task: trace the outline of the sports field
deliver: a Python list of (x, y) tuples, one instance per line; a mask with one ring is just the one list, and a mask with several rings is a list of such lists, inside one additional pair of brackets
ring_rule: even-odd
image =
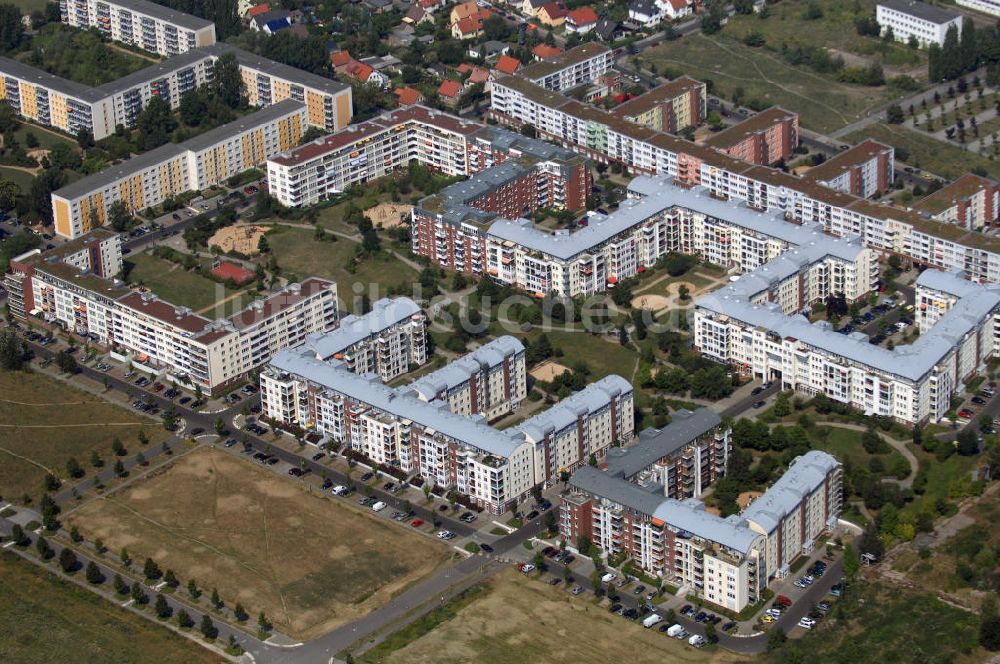
[(447, 550), (438, 543), (333, 500), (308, 493), (293, 482), (221, 450), (205, 448), (192, 453), (122, 491), (89, 503), (65, 519), (89, 539), (100, 537), (113, 552), (126, 547), (138, 561), (150, 556), (163, 568), (173, 569), (183, 584), (194, 577), (202, 588), (217, 587), (224, 602), (232, 606), (239, 601), (253, 617), (262, 609), (278, 631), (306, 640), (362, 616), (391, 598), (399, 590), (435, 569), (447, 557)]

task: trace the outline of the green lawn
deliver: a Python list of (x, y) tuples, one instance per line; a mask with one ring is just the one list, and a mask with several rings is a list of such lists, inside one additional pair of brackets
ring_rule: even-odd
[(20, 664), (46, 664), (52, 662), (72, 662), (79, 664), (192, 664), (226, 661), (220, 657), (146, 618), (135, 615), (77, 586), (33, 565), (10, 552), (0, 554), (0, 576), (5, 580), (0, 586), (0, 620), (4, 624), (3, 637), (0, 641), (0, 660)]
[[(867, 467), (872, 456), (862, 446), (862, 432), (834, 427), (821, 427), (817, 429), (825, 429), (828, 433), (823, 437), (815, 435), (810, 436), (813, 447), (830, 453), (842, 461), (849, 460), (852, 464)], [(878, 455), (884, 463), (887, 470), (894, 468), (899, 463), (906, 463), (901, 454), (890, 448), (890, 453)]]
[(44, 10), (48, 0), (7, 0), (7, 4), (12, 4), (22, 10), (23, 13), (29, 13), (35, 10)]
[(42, 491), (42, 481), (47, 471), (67, 482), (74, 481), (67, 477), (66, 462), (73, 456), (88, 474), (79, 481), (89, 481), (91, 471), (90, 454), (97, 451), (106, 464), (113, 464), (112, 440), (119, 437), (131, 455), (142, 449), (137, 439), (140, 428), (145, 430), (152, 446), (163, 440), (166, 432), (154, 422), (41, 373), (2, 372), (0, 376), (0, 453), (0, 495), (7, 500), (19, 500), (26, 493), (36, 499)]
[(35, 177), (31, 174), (14, 168), (0, 166), (0, 178), (12, 181), (21, 187), (22, 193), (27, 193)]
[(925, 453), (921, 450), (914, 450), (918, 460), (926, 470), (927, 482), (924, 493), (903, 507), (900, 511), (915, 514), (925, 510), (933, 512), (933, 506), (939, 498), (954, 504), (971, 494), (971, 472), (975, 466), (983, 461), (981, 456), (966, 457), (954, 454), (944, 461), (939, 461), (934, 455)]
[(63, 143), (68, 145), (78, 152), (79, 147), (76, 141), (40, 127), (29, 124), (21, 124), (15, 133), (17, 139), (21, 146), (29, 150), (34, 148), (27, 148), (26, 134), (30, 133), (34, 135), (38, 141), (38, 148), (43, 149), (50, 149), (57, 144)]
[(731, 100), (735, 91), (742, 90), (744, 100), (755, 100), (762, 106), (779, 105), (799, 112), (803, 126), (826, 133), (867, 116), (870, 111), (897, 96), (884, 87), (874, 88), (840, 83), (831, 76), (816, 73), (805, 67), (795, 67), (786, 63), (780, 55), (763, 48), (751, 48), (734, 38), (726, 35), (727, 28), (720, 34), (708, 36), (698, 33), (644, 51), (641, 57), (644, 61), (654, 63), (659, 71), (669, 68), (701, 80), (712, 80), (714, 94)]
[[(353, 272), (348, 270), (348, 263), (359, 244), (341, 237), (335, 242), (316, 242), (312, 229), (277, 226), (267, 236), (269, 245), (285, 275), (289, 272), (300, 278), (311, 276), (330, 278), (337, 281), (339, 298), (353, 310), (351, 302), (357, 293), (365, 293), (376, 299), (374, 292), (384, 297), (387, 286), (402, 287), (407, 293), (417, 276), (417, 271), (386, 250), (382, 254), (361, 260)], [(383, 236), (383, 246), (389, 247), (390, 241)]]
[(182, 267), (169, 261), (146, 254), (138, 253), (128, 255), (125, 266), (128, 281), (133, 284), (146, 286), (162, 299), (175, 305), (189, 307), (193, 310), (211, 318), (215, 315), (227, 315), (249, 304), (249, 298), (237, 297), (219, 305), (220, 310), (216, 310), (213, 305), (238, 292), (228, 289), (222, 284), (213, 281), (193, 271), (187, 271)]
[[(606, 341), (603, 337), (592, 335), (586, 332), (560, 331), (546, 332), (552, 346), (563, 350), (563, 356), (555, 359), (559, 363), (570, 366), (577, 361), (584, 361), (591, 369), (590, 380), (596, 380), (610, 374), (619, 374), (628, 380), (632, 380), (638, 356), (631, 348), (621, 346), (617, 341)], [(542, 333), (533, 331), (527, 337), (533, 341)]]
[(900, 149), (908, 152), (906, 164), (929, 171), (950, 180), (958, 177), (977, 167), (985, 169), (989, 177), (996, 179), (1000, 178), (1000, 161), (993, 161), (976, 154), (936, 140), (917, 131), (901, 127), (878, 123), (843, 137), (846, 142), (855, 143), (870, 138), (892, 145), (897, 151), (897, 159), (901, 159), (898, 153)]
[(44, 25), (31, 41), (31, 49), (19, 58), (30, 66), (41, 68), (49, 73), (87, 85), (98, 86), (149, 66), (149, 61), (117, 49), (112, 49), (96, 34), (56, 23)]

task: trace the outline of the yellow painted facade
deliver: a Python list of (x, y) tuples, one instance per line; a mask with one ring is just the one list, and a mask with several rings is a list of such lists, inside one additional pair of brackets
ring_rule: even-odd
[(6, 91), (6, 84), (7, 80), (6, 77), (0, 74), (0, 100), (7, 98)]
[(83, 198), (80, 202), (81, 217), (82, 227), (81, 234), (87, 233), (97, 227), (92, 224), (92, 215), (96, 217), (98, 227), (106, 223), (106, 218), (103, 193), (98, 192)]
[(272, 85), (272, 104), (289, 98), (290, 94), (290, 87), (288, 83), (284, 81), (275, 79), (271, 79)]
[(196, 43), (197, 47), (208, 46), (215, 43), (215, 39), (212, 31), (204, 30), (196, 33)]
[(36, 86), (21, 81), (20, 86), (21, 110), (21, 115), (33, 120), (37, 119)]
[(58, 199), (54, 201), (53, 210), (56, 233), (61, 236), (66, 237), (71, 237), (74, 235), (71, 230), (70, 213), (70, 209), (69, 205), (66, 201)]
[(349, 123), (352, 115), (352, 104), (349, 90), (338, 95), (336, 99), (336, 107), (335, 130), (341, 129)]
[(49, 95), (50, 115), (50, 124), (61, 129), (68, 130), (69, 124), (66, 98), (62, 95), (50, 91)]
[(255, 106), (259, 104), (259, 98), (257, 92), (257, 78), (255, 73), (251, 70), (241, 67), (240, 71), (249, 105)]

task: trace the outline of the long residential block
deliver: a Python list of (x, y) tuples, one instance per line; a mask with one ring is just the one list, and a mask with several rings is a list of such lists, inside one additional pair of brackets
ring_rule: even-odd
[(106, 223), (108, 208), (119, 200), (131, 211), (136, 212), (158, 205), (169, 197), (188, 191), (206, 189), (244, 171), (263, 165), (267, 159), (297, 144), (305, 129), (306, 108), (299, 102), (286, 100), (178, 144), (167, 144), (61, 188), (51, 194), (56, 233), (67, 238), (77, 237)]
[(69, 25), (86, 30), (95, 29), (107, 38), (163, 56), (177, 55), (199, 47), (213, 45), (216, 41), (215, 24), (211, 21), (171, 9), (163, 5), (143, 0), (60, 0), (61, 21)]
[(754, 164), (770, 166), (789, 160), (799, 142), (799, 119), (797, 114), (777, 107), (771, 107), (708, 138), (705, 144), (735, 158)]
[(704, 409), (694, 413), (678, 411), (679, 420), (658, 432), (656, 449), (641, 450), (635, 465), (643, 465), (648, 458), (654, 468), (628, 478), (619, 467), (611, 466), (606, 470), (588, 466), (575, 471), (563, 496), (559, 530), (568, 542), (585, 537), (606, 556), (626, 554), (645, 570), (717, 606), (737, 611), (758, 601), (772, 580), (789, 575), (792, 560), (813, 550), (820, 535), (834, 526), (841, 511), (841, 469), (835, 458), (824, 452), (812, 451), (794, 460), (783, 476), (741, 514), (722, 517), (707, 511), (698, 498), (673, 498), (654, 457), (661, 451), (686, 449), (702, 440), (724, 437), (718, 416), (704, 414)]
[(257, 301), (229, 317), (215, 320), (160, 299), (150, 293), (132, 290), (113, 279), (121, 270), (122, 259), (120, 235), (101, 229), (63, 245), (57, 252), (30, 252), (13, 259), (6, 280), (13, 314), (23, 320), (37, 319), (90, 338), (109, 347), (115, 356), (131, 362), (135, 369), (159, 375), (173, 382), (198, 385), (210, 392), (222, 390), (269, 360), (279, 349), (302, 343), (310, 333), (326, 330), (336, 325), (338, 318), (336, 283), (314, 278), (296, 283)]
[(371, 311), (363, 315), (350, 315), (343, 317), (335, 330), (309, 335), (304, 342), (304, 347), (313, 351), (319, 360), (341, 360), (349, 370), (359, 374), (376, 374), (387, 382), (417, 366), (424, 364), (427, 360), (426, 339), (426, 318), (417, 304), (409, 298), (382, 298), (373, 304)]
[(860, 236), (865, 244), (880, 251), (907, 256), (918, 264), (965, 271), (972, 280), (1000, 282), (1000, 239), (928, 219), (919, 212), (873, 202), (822, 186), (783, 172), (733, 158), (714, 149), (628, 122), (611, 114), (551, 92), (518, 77), (510, 75), (491, 82), (491, 117), (516, 128), (531, 124), (539, 136), (572, 149), (598, 162), (623, 164), (638, 173), (668, 175), (681, 184), (705, 186), (716, 198), (745, 201), (751, 208), (780, 210), (792, 221), (820, 224), (831, 234)]
[(1000, 183), (970, 173), (961, 177), (918, 202), (915, 208), (944, 223), (952, 224), (970, 230), (978, 230), (989, 229), (1000, 221)]
[(487, 343), (430, 374), (422, 377), (407, 386), (416, 393), (417, 397), (425, 401), (447, 403), (451, 412), (460, 415), (481, 415), (488, 421), (493, 421), (515, 410), (527, 397), (527, 383), (524, 345), (512, 336), (502, 336)]
[(894, 179), (894, 147), (872, 140), (866, 140), (834, 156), (823, 163), (808, 170), (804, 176), (805, 180), (813, 182), (862, 198), (866, 198), (889, 193)]
[(548, 58), (527, 66), (519, 71), (518, 75), (546, 89), (560, 92), (593, 82), (612, 69), (614, 62), (612, 49), (598, 42), (589, 42), (570, 49), (552, 58)]
[(232, 54), (238, 62), (248, 103), (262, 107), (290, 99), (305, 105), (308, 124), (333, 132), (349, 124), (352, 114), (352, 91), (348, 85), (272, 61), (222, 43), (185, 52), (101, 86), (92, 88), (51, 74), (9, 58), (0, 58), (0, 100), (6, 100), (23, 118), (76, 135), (82, 130), (89, 130), (97, 141), (113, 134), (118, 126), (133, 127), (140, 113), (154, 96), (166, 100), (172, 108), (178, 108), (182, 95), (214, 80), (214, 64), (222, 54)]

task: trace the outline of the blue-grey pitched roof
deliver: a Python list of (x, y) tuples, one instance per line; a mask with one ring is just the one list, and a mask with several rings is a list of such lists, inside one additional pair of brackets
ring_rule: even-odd
[(675, 412), (671, 422), (661, 429), (649, 428), (640, 432), (638, 444), (625, 449), (612, 449), (607, 456), (607, 473), (625, 478), (629, 478), (688, 445), (721, 424), (721, 416), (707, 408), (700, 408), (694, 411), (682, 409)]
[(544, 439), (546, 435), (554, 435), (571, 426), (575, 426), (578, 419), (606, 407), (613, 398), (632, 391), (632, 384), (622, 377), (613, 374), (608, 375), (563, 399), (551, 408), (536, 415), (519, 425), (517, 429), (523, 432), (536, 443)]
[(337, 328), (327, 332), (315, 332), (305, 337), (304, 346), (309, 349), (320, 359), (328, 359), (352, 346), (412, 317), (421, 312), (420, 306), (410, 298), (398, 297), (394, 298), (382, 298), (374, 303), (370, 312), (361, 316), (349, 315), (342, 318)]
[(420, 378), (407, 386), (425, 400), (432, 400), (440, 394), (446, 394), (467, 381), (482, 370), (500, 365), (504, 359), (524, 352), (524, 345), (514, 337), (506, 335), (497, 338), (435, 371)]
[(773, 532), (784, 517), (799, 506), (803, 498), (813, 493), (822, 486), (828, 474), (839, 465), (838, 461), (827, 452), (812, 450), (801, 456), (797, 457), (783, 475), (761, 496), (756, 499), (741, 515), (743, 519), (752, 521), (769, 533)]
[(519, 431), (504, 432), (489, 426), (482, 417), (471, 417), (455, 415), (448, 410), (446, 404), (433, 404), (418, 399), (404, 387), (397, 390), (385, 385), (374, 375), (360, 375), (349, 371), (343, 363), (338, 361), (326, 362), (317, 359), (313, 350), (300, 347), (282, 350), (271, 360), (270, 367), (288, 373), (370, 405), (374, 408), (413, 422), (498, 457), (509, 458), (525, 440)]

